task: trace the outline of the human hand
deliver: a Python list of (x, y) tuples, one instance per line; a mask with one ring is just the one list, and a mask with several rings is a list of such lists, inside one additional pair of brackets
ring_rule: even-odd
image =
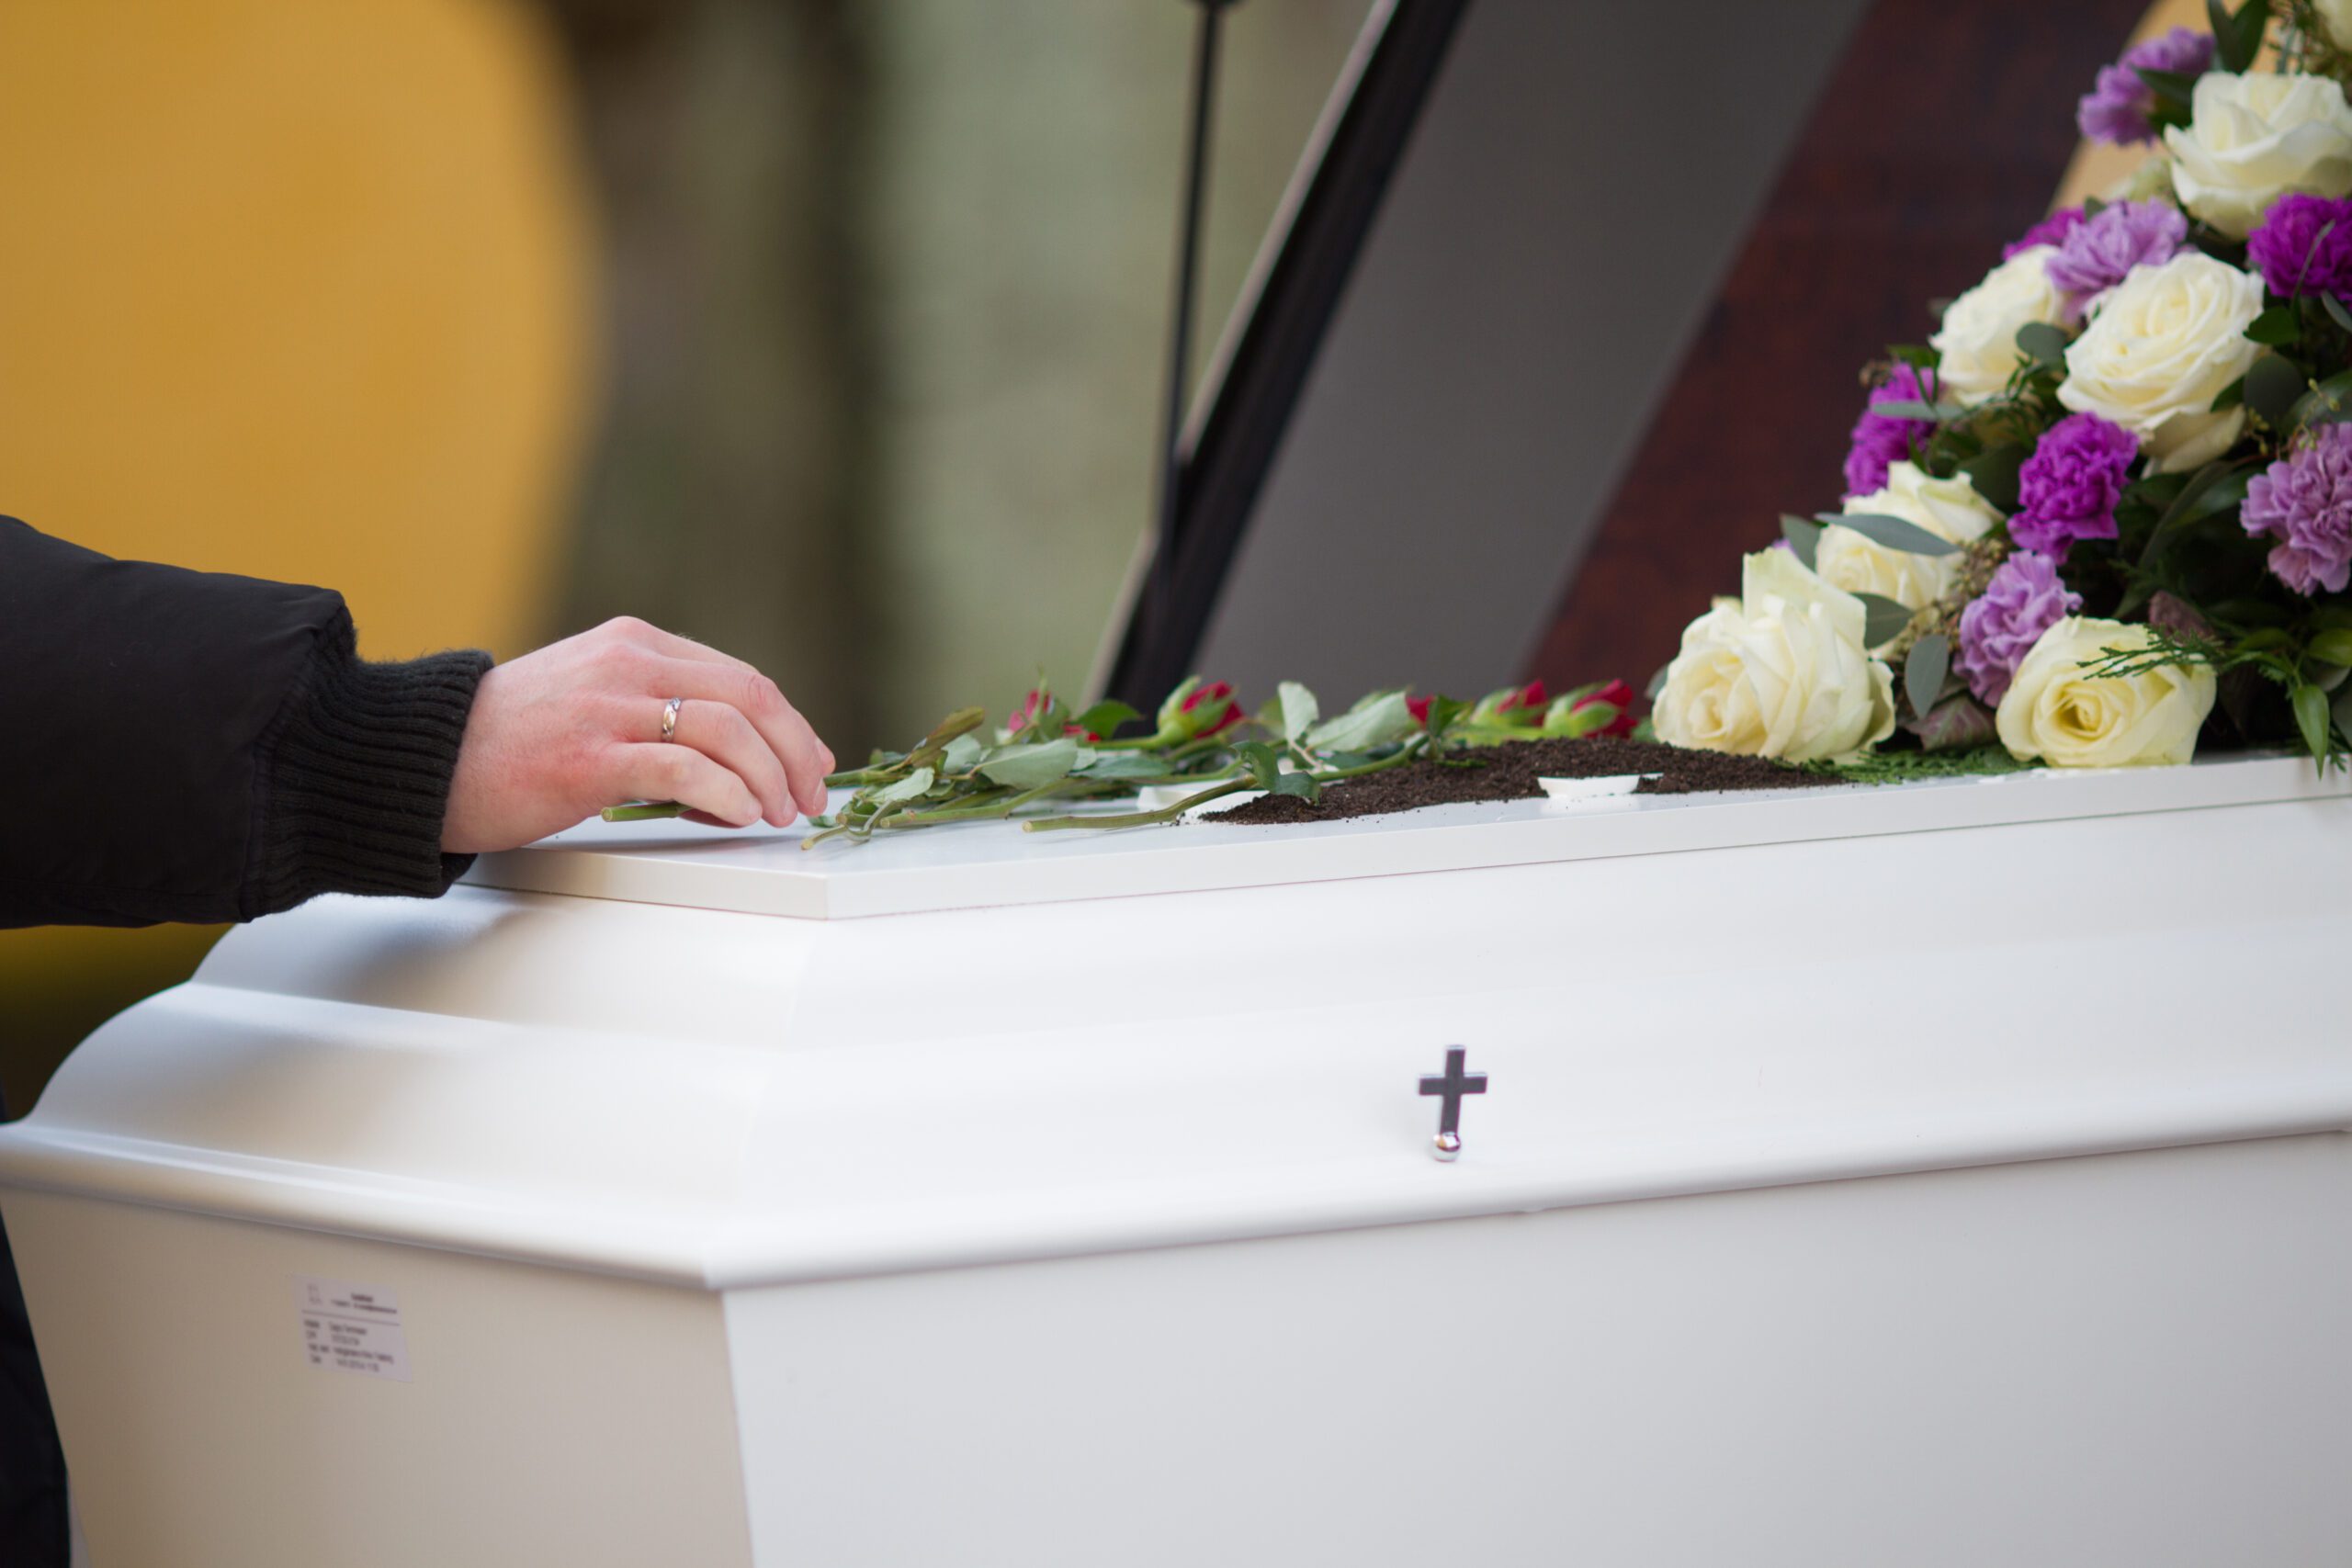
[[(680, 802), (691, 819), (737, 828), (763, 820), (778, 827), (823, 809), (833, 756), (771, 681), (746, 663), (629, 617), (621, 617), (490, 670), (481, 679), (461, 742), (443, 823), (443, 852), (467, 853), (514, 848), (573, 825), (610, 805), (639, 798)], [(683, 697), (672, 744), (660, 739), (665, 704)]]

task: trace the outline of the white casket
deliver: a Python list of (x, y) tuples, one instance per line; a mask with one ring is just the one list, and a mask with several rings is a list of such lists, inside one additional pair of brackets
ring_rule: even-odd
[[(191, 983), (131, 1010), (83, 1045), (27, 1121), (0, 1131), (0, 1182), (97, 1568), (1199, 1564), (2294, 1564), (2340, 1561), (2352, 1534), (2352, 1048), (2339, 965), (2352, 944), (2352, 793), (2290, 760), (1610, 805), (1454, 807), (1350, 824), (1040, 836), (987, 824), (803, 855), (791, 833), (591, 828), (485, 863), (441, 902), (324, 900), (231, 934)], [(1438, 1102), (1419, 1090), (1455, 1045), (1490, 1085), (1464, 1105), (1460, 1159), (1431, 1158)]]

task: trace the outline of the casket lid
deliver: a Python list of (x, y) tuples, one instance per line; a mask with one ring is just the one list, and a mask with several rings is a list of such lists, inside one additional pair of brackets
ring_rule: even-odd
[(2207, 761), (2186, 769), (2047, 771), (1919, 781), (1898, 786), (1820, 787), (1729, 794), (1633, 796), (1559, 810), (1542, 801), (1440, 807), (1383, 817), (1279, 827), (1227, 826), (1208, 819), (1167, 828), (1033, 834), (1008, 824), (974, 824), (882, 836), (865, 845), (835, 843), (803, 851), (806, 827), (734, 831), (676, 822), (586, 824), (516, 852), (482, 856), (464, 880), (480, 886), (821, 919), (1199, 891), (1867, 836), (2303, 798), (2322, 786), (2309, 762), (2278, 757)]

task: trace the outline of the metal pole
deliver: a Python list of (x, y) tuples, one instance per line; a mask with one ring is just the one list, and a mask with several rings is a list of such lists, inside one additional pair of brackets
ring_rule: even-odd
[(1223, 10), (1237, 0), (1193, 0), (1201, 6), (1193, 82), (1184, 197), (1180, 223), (1179, 248), (1157, 509), (1157, 547), (1147, 593), (1149, 624), (1163, 636), (1168, 627), (1177, 556), (1177, 497), (1182, 467), (1181, 448), (1188, 388), (1199, 244), (1206, 180), (1219, 30)]

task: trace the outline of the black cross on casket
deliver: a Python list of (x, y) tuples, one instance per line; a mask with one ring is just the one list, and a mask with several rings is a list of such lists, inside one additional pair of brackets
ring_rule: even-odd
[(1434, 1154), (1440, 1160), (1451, 1160), (1457, 1156), (1461, 1146), (1459, 1126), (1462, 1097), (1486, 1093), (1488, 1085), (1486, 1074), (1470, 1074), (1465, 1071), (1466, 1047), (1448, 1047), (1445, 1070), (1442, 1076), (1423, 1076), (1419, 1080), (1419, 1095), (1443, 1097), (1439, 1129), (1434, 1141)]

